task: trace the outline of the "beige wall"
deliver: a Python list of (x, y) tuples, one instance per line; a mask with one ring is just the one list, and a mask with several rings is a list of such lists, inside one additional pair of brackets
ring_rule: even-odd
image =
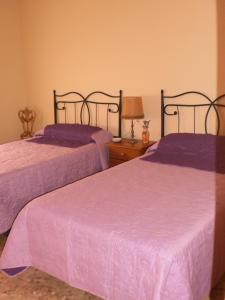
[(0, 144), (6, 142), (18, 139), (22, 130), (21, 125), (17, 116), (18, 110), (24, 107), (26, 103), (26, 97), (24, 81), (24, 75), (22, 54), (22, 50), (20, 10), (20, 1), (16, 0), (0, 0), (0, 100)]
[[(23, 25), (26, 49), (27, 82), (29, 87), (29, 99), (32, 106), (38, 113), (37, 128), (53, 121), (52, 90), (56, 89), (60, 92), (75, 90), (86, 93), (96, 90), (102, 90), (114, 93), (123, 88), (125, 95), (142, 95), (144, 99), (144, 106), (146, 117), (151, 119), (151, 132), (154, 139), (158, 138), (160, 134), (160, 89), (164, 88), (169, 94), (191, 89), (203, 91), (214, 97), (216, 90), (216, 2), (211, 0), (191, 0), (187, 1), (173, 0), (113, 0), (39, 0), (35, 1), (23, 0)], [(127, 134), (128, 126), (126, 126), (123, 134)]]
[[(173, 0), (167, 1), (161, 0), (21, 0), (22, 33), (25, 59), (26, 89), (29, 101), (29, 106), (37, 111), (38, 116), (35, 129), (53, 121), (52, 89), (56, 89), (60, 92), (75, 90), (85, 94), (95, 90), (100, 90), (116, 93), (119, 89), (123, 89), (126, 95), (143, 95), (146, 118), (151, 118), (151, 132), (152, 138), (157, 139), (160, 135), (160, 89), (164, 88), (170, 94), (191, 89), (204, 91), (213, 97), (216, 93), (217, 52), (216, 21), (216, 1), (208, 0)], [(129, 133), (129, 123), (125, 122), (124, 131), (125, 136)], [(19, 37), (18, 33), (17, 44), (16, 53), (20, 56)], [(0, 0), (0, 3), (12, 2), (15, 6), (17, 1)], [(22, 67), (17, 60), (17, 71)], [(19, 20), (17, 14), (13, 24)], [(136, 128), (140, 129), (140, 124), (136, 123)], [(10, 24), (11, 16), (6, 20)]]

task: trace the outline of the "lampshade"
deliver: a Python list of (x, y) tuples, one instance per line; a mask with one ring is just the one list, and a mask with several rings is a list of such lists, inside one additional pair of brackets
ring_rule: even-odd
[(142, 97), (128, 96), (130, 97), (123, 97), (122, 102), (122, 118), (127, 119), (140, 119), (144, 118), (143, 108), (142, 101)]

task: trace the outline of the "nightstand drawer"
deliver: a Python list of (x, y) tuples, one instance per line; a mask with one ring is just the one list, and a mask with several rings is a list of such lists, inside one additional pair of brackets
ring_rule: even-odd
[(134, 149), (130, 149), (121, 147), (122, 148), (118, 147), (115, 148), (111, 148), (109, 151), (109, 156), (112, 160), (113, 159), (124, 161), (130, 160), (142, 154), (138, 151)]
[(131, 160), (144, 154), (147, 148), (156, 142), (152, 141), (148, 144), (143, 144), (141, 140), (137, 140), (137, 142), (133, 144), (131, 144), (129, 140), (123, 138), (120, 142), (116, 143), (111, 142), (107, 144), (108, 149), (109, 153), (109, 166), (112, 167), (114, 166), (125, 162)]

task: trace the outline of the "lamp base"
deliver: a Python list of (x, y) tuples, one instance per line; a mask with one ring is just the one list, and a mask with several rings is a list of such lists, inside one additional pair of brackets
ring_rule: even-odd
[(135, 137), (134, 132), (134, 121), (132, 118), (131, 123), (131, 138), (129, 139), (129, 143), (132, 144), (138, 143), (137, 142), (137, 140), (133, 137)]
[(139, 141), (135, 140), (137, 139), (132, 138), (128, 139), (128, 143), (133, 144), (135, 144)]

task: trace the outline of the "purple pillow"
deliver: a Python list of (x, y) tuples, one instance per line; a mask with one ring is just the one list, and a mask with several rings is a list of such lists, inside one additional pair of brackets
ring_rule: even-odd
[(223, 137), (216, 136), (211, 134), (202, 134), (182, 133), (173, 133), (175, 134), (170, 134), (161, 139), (158, 146), (158, 151), (168, 152), (197, 153), (195, 154), (204, 153), (208, 153), (214, 151), (215, 153), (216, 146), (219, 141), (220, 141), (220, 143), (224, 141), (225, 143), (225, 138)]
[(166, 164), (171, 164), (173, 165), (190, 167), (198, 169), (211, 171), (215, 171), (219, 173), (225, 174), (225, 136), (217, 136), (209, 134), (200, 134), (181, 133), (177, 134), (170, 134), (163, 138), (160, 141), (157, 149), (154, 154), (148, 156), (144, 156), (142, 160)]
[(87, 125), (75, 124), (54, 124), (52, 125), (47, 125), (44, 129), (44, 136), (53, 138), (66, 140), (75, 141), (79, 141), (83, 143), (88, 143), (93, 142), (92, 135), (97, 132), (101, 130), (101, 128)]

